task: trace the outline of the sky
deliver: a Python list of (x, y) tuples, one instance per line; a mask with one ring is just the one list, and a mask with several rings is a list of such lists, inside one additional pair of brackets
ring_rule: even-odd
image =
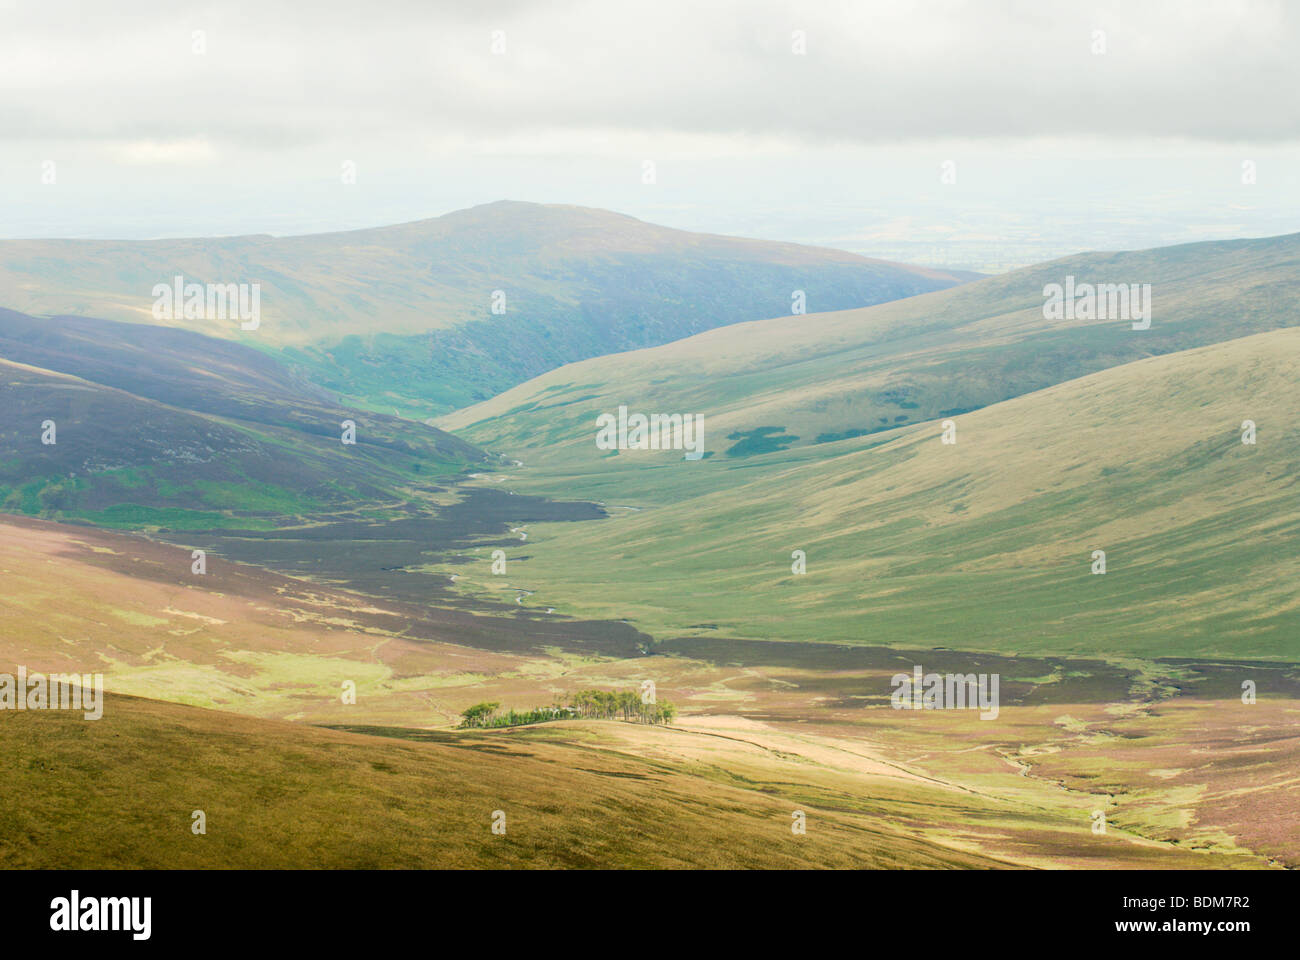
[(714, 0), (441, 2), (437, 0), (198, 2), (0, 0), (0, 237), (151, 237), (306, 233), (411, 221), (502, 198), (609, 208), (677, 228), (822, 244), (910, 262), (993, 271), (1088, 249), (1123, 249), (1300, 230), (1300, 4), (1195, 0), (1061, 3), (1048, 0), (789, 2)]

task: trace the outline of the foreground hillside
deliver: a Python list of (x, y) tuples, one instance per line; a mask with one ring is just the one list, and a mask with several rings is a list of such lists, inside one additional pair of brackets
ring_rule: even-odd
[(153, 287), (178, 275), (197, 283), (260, 283), (262, 322), (256, 331), (243, 333), (237, 320), (174, 320), (208, 336), (241, 339), (305, 370), (320, 385), (377, 409), (427, 415), (475, 402), (565, 363), (606, 353), (660, 344), (722, 325), (791, 313), (795, 290), (804, 292), (810, 310), (840, 309), (877, 303), (952, 286), (967, 276), (873, 260), (840, 251), (677, 231), (611, 212), (570, 206), (499, 202), (408, 224), (342, 233), (280, 238), (266, 236), (150, 241), (0, 240), (0, 305), (34, 315), (76, 314), (152, 324)]
[[(817, 811), (807, 836), (792, 836), (789, 801), (593, 747), (454, 733), (427, 735), (419, 742), (375, 738), (122, 697), (111, 697), (102, 720), (89, 723), (66, 713), (0, 714), (0, 730), (10, 771), (0, 812), (0, 858), (10, 868), (294, 868), (715, 867), (989, 867), (998, 861), (920, 841), (859, 812)], [(196, 809), (206, 816), (206, 835), (195, 835), (190, 827)], [(492, 833), (494, 810), (505, 813), (505, 835)]]
[[(771, 319), (714, 330), (653, 349), (597, 358), (556, 370), (476, 406), (442, 417), (439, 424), (477, 443), (536, 464), (564, 464), (586, 473), (595, 457), (595, 417), (627, 405), (630, 412), (696, 414), (706, 417), (706, 446), (711, 456), (732, 459), (769, 451), (823, 444), (956, 415), (1128, 362), (1222, 342), (1300, 323), (1300, 238), (1300, 234), (1266, 239), (1203, 243), (1132, 252), (1079, 255), (911, 299), (858, 310)], [(1079, 284), (1151, 284), (1150, 329), (1134, 330), (1129, 319), (1045, 319), (1043, 287), (1064, 283), (1071, 276)], [(609, 457), (598, 469), (611, 469), (624, 458)]]
[[(982, 868), (1033, 865), (1175, 868), (1267, 866), (1263, 859), (1230, 849), (1216, 854), (1143, 839), (1117, 827), (1101, 837), (1092, 833), (1085, 807), (1073, 818), (1029, 800), (1005, 801), (937, 783), (867, 774), (841, 775), (715, 735), (596, 722), (570, 722), (505, 734), (387, 729), (329, 730), (112, 695), (100, 721), (87, 722), (65, 712), (0, 713), (0, 732), (11, 771), (0, 813), (0, 856), (10, 868), (386, 868)], [(791, 832), (794, 812), (804, 813), (806, 834)], [(1005, 848), (1005, 857), (974, 852), (979, 845)], [(205, 817), (206, 834), (192, 832), (196, 810)], [(493, 818), (504, 814), (505, 834), (492, 833)]]
[[(1002, 712), (995, 723), (958, 711), (901, 712), (890, 709), (890, 676), (911, 652), (707, 640), (660, 657), (610, 649), (587, 624), (467, 615), (369, 598), (221, 560), (203, 577), (190, 576), (186, 551), (123, 534), (14, 519), (0, 528), (0, 673), (102, 671), (111, 695), (101, 720), (85, 722), (77, 714), (0, 711), (0, 742), (10, 775), (0, 813), (0, 854), (7, 863), (36, 866), (213, 866), (618, 865), (1259, 867), (1294, 861), (1298, 848), (1273, 813), (1293, 807), (1297, 738), (1287, 732), (1299, 689), (1283, 665), (1249, 667), (1262, 692), (1256, 707), (1236, 703), (1233, 666), (1186, 662), (1175, 686), (1145, 665), (980, 656), (981, 665), (1003, 672)], [(525, 710), (581, 689), (637, 690), (647, 678), (683, 711), (672, 729), (611, 721), (567, 721), (505, 731), (452, 731), (461, 710), (487, 699)], [(965, 668), (960, 655), (927, 651), (914, 655), (936, 669)], [(509, 843), (488, 831), (492, 810), (507, 810)], [(208, 815), (207, 837), (188, 833), (195, 808)], [(1099, 836), (1091, 828), (1094, 810), (1104, 811), (1111, 829)], [(807, 816), (807, 836), (789, 832), (795, 810)], [(188, 709), (122, 693), (229, 711)]]
[[(1300, 621), (1294, 586), (1300, 565), (1295, 479), (1300, 473), (1300, 438), (1295, 425), (1295, 371), (1300, 365), (1300, 330), (1282, 330), (1119, 366), (955, 417), (956, 444), (943, 444), (938, 421), (782, 452), (687, 462), (676, 452), (628, 451), (602, 461), (592, 447), (584, 470), (572, 450), (555, 465), (521, 448), (525, 463), (504, 482), (531, 493), (557, 490), (606, 502), (611, 518), (573, 527), (533, 525), (508, 582), (511, 589), (533, 591), (526, 602), (584, 616), (624, 616), (658, 638), (693, 635), (1104, 656), (1295, 657)], [(500, 581), (471, 568), (457, 586), (490, 594)], [(795, 550), (806, 552), (806, 575), (791, 570)], [(1258, 425), (1255, 445), (1242, 443), (1246, 420)], [(1106, 553), (1106, 573), (1093, 573), (1098, 550)]]

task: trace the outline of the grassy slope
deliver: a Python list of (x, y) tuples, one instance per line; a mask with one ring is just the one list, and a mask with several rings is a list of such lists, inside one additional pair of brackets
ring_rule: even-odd
[[(712, 624), (717, 635), (1000, 651), (1156, 656), (1295, 657), (1300, 621), (1294, 586), (1300, 565), (1295, 488), (1300, 456), (1294, 417), (1294, 372), (1300, 362), (1300, 330), (1283, 330), (1128, 364), (957, 417), (958, 444), (941, 445), (937, 423), (905, 427), (889, 433), (743, 458), (684, 462), (674, 453), (636, 452), (601, 461), (592, 448), (582, 469), (574, 447), (552, 459), (520, 450), (527, 463), (506, 485), (531, 492), (558, 490), (608, 501), (612, 519), (565, 528), (533, 526), (509, 577), (510, 587), (537, 591), (526, 601), (572, 614), (624, 616), (661, 638)], [(470, 568), (457, 586), (491, 591), (500, 580)], [(1239, 427), (1248, 417), (1260, 425), (1257, 446), (1242, 445)], [(807, 550), (808, 575), (791, 575), (791, 550)], [(1090, 575), (1091, 552), (1107, 551), (1109, 573)]]
[[(1300, 235), (1264, 239), (1196, 244), (1145, 251), (1077, 256), (931, 294), (859, 310), (773, 319), (718, 329), (660, 347), (576, 363), (537, 378), (487, 402), (443, 417), (440, 424), (478, 443), (516, 455), (532, 464), (566, 464), (590, 473), (596, 416), (624, 404), (643, 413), (696, 413), (705, 415), (707, 448), (719, 457), (779, 446), (801, 446), (954, 415), (1141, 358), (1197, 347), (1296, 324), (1300, 316)], [(1042, 315), (1044, 284), (1063, 281), (1067, 273), (1083, 283), (1151, 282), (1154, 313), (1150, 330), (1134, 331), (1126, 321), (1048, 321)], [(777, 428), (765, 441), (733, 448), (755, 429)]]
[[(589, 747), (481, 734), (427, 735), (427, 743), (381, 739), (122, 697), (111, 697), (100, 722), (61, 712), (4, 713), (0, 725), (8, 771), (5, 794), (22, 801), (0, 804), (0, 859), (9, 867), (325, 868), (466, 867), (938, 867), (995, 865), (997, 861), (920, 841), (861, 812), (815, 811), (808, 836), (790, 835), (790, 801), (755, 790), (718, 783), (683, 770)], [(191, 813), (200, 808), (207, 816), (207, 835), (191, 834)], [(489, 829), (494, 809), (505, 811), (507, 835), (495, 836)]]
[[(260, 282), (263, 324), (256, 332), (242, 333), (237, 321), (175, 321), (210, 336), (237, 339), (301, 366), (322, 386), (380, 410), (429, 415), (481, 400), (552, 368), (585, 357), (662, 343), (720, 325), (790, 312), (792, 291), (805, 290), (811, 309), (843, 309), (941, 289), (963, 281), (962, 276), (859, 257), (840, 251), (671, 230), (603, 210), (502, 201), (415, 223), (352, 232), (280, 238), (266, 236), (137, 242), (81, 240), (0, 241), (0, 305), (33, 314), (75, 314), (151, 323), (152, 287), (179, 274), (200, 283)], [(490, 312), (495, 289), (506, 292), (506, 313)]]

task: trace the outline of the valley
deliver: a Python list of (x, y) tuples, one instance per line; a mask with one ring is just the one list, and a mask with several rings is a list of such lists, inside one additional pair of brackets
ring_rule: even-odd
[[(654, 291), (677, 326), (601, 312), (601, 333), (569, 331), (590, 349), (534, 351), (521, 327), (508, 334), (530, 359), (486, 370), (478, 386), (435, 363), (419, 379), (378, 352), (329, 355), (361, 334), (422, 337), (433, 285), (411, 299), (339, 295), (330, 314), (296, 300), (302, 337), (271, 313), (264, 342), (152, 323), (104, 290), (158, 266), (148, 244), (123, 247), (114, 280), (90, 259), (80, 276), (98, 313), (37, 316), (31, 293), (0, 313), (0, 670), (102, 672), (109, 697), (103, 721), (81, 725), (56, 712), (0, 712), (0, 737), (18, 802), (0, 803), (0, 857), (29, 867), (233, 867), (1294, 868), (1300, 857), (1292, 810), (1300, 787), (1300, 679), (1294, 375), (1300, 352), (1291, 283), (1300, 253), (1295, 236), (1079, 257), (990, 278), (910, 272), (829, 252), (708, 237), (688, 241), (703, 259), (737, 257), (779, 286), (820, 271), (856, 304), (918, 294), (853, 310), (790, 315), (743, 271), (723, 286), (753, 289), (725, 310)], [(662, 248), (689, 239), (610, 214), (510, 206), (465, 212), (459, 230), (425, 221), (365, 237), (229, 241), (227, 254), (288, 267), (288, 252), (355, 243), (387, 271), (400, 250), (470, 258), (514, 236), (517, 256), (593, 310), (610, 263), (560, 268), (608, 246), (679, 269)], [(463, 712), (485, 701), (524, 712), (584, 691), (644, 691), (646, 683), (677, 712), (667, 725), (572, 717), (500, 729), (465, 729)], [(1040, 287), (1091, 270), (1152, 278), (1152, 325), (1044, 318)], [(999, 677), (997, 710), (894, 710), (892, 678), (916, 671)], [(704, 457), (596, 441), (620, 407), (702, 417)], [(470, 313), (442, 310), (438, 336), (463, 337)], [(194, 809), (211, 817), (206, 837), (188, 831)], [(904, 287), (854, 287), (883, 271)], [(0, 247), (11, 274), (32, 270)]]
[[(1296, 841), (1252, 816), (1260, 806), (1289, 804), (1297, 737), (1277, 735), (1300, 709), (1300, 680), (1293, 664), (1196, 662), (1121, 665), (1095, 660), (979, 657), (975, 665), (1006, 677), (998, 723), (968, 713), (890, 711), (888, 676), (918, 661), (940, 671), (973, 663), (956, 652), (761, 642), (664, 642), (647, 654), (612, 645), (626, 625), (496, 617), (414, 607), (221, 561), (204, 577), (190, 576), (186, 551), (123, 534), (24, 520), (5, 525), (0, 567), (5, 609), (6, 654), (34, 671), (103, 670), (110, 695), (104, 721), (87, 731), (57, 714), (0, 714), (6, 748), (34, 751), (25, 797), (75, 796), (118, 826), (113, 855), (133, 864), (283, 865), (434, 865), (1063, 866), (1265, 866), (1295, 863)], [(683, 712), (669, 730), (615, 721), (565, 721), (499, 731), (456, 731), (459, 711), (488, 697), (522, 707), (580, 688), (635, 689), (647, 678)], [(224, 827), (215, 845), (190, 844), (188, 806), (230, 817), (270, 782), (281, 799)], [(86, 845), (39, 830), (43, 865), (87, 866)], [(1261, 685), (1258, 705), (1233, 704), (1236, 671), (1246, 666)], [(377, 776), (401, 805), (381, 816), (365, 814)], [(505, 808), (512, 839), (489, 850), (488, 811)], [(319, 804), (334, 811), (323, 836), (296, 825)], [(157, 797), (126, 789), (148, 755)], [(653, 839), (668, 824), (699, 832), (700, 845)], [(809, 819), (808, 835), (791, 837), (788, 820), (796, 808)], [(289, 838), (273, 852), (253, 841), (252, 830)], [(472, 759), (476, 788), (457, 781), (460, 755)], [(1245, 737), (1254, 742), (1249, 768), (1230, 762)], [(30, 836), (34, 827), (10, 819), (0, 837)], [(1093, 810), (1104, 810), (1109, 830), (1100, 836), (1089, 829)], [(242, 756), (254, 765), (235, 777), (229, 765)], [(418, 788), (432, 777), (441, 785), (436, 799)], [(354, 704), (339, 696), (345, 680), (355, 684)], [(568, 772), (558, 780), (543, 769), (558, 764)], [(578, 769), (604, 779), (586, 786)], [(560, 851), (570, 828), (583, 832)], [(10, 844), (6, 856), (32, 856)]]
[[(523, 465), (504, 469), (508, 486), (521, 492), (586, 498), (603, 505), (609, 518), (579, 527), (531, 526), (527, 560), (512, 568), (512, 584), (533, 591), (526, 602), (584, 616), (629, 616), (658, 638), (685, 635), (707, 624), (705, 636), (911, 646), (939, 645), (984, 652), (1159, 657), (1173, 653), (1231, 658), (1290, 657), (1299, 624), (1293, 586), (1298, 567), (1292, 489), (1300, 462), (1291, 398), (1300, 342), (1294, 329), (1280, 329), (1139, 359), (1019, 394), (1016, 383), (994, 383), (1008, 398), (963, 412), (815, 442), (727, 451), (721, 437), (765, 419), (764, 405), (798, 404), (811, 425), (761, 428), (805, 436), (839, 425), (837, 408), (810, 404), (802, 388), (739, 402), (732, 377), (710, 377), (698, 366), (717, 343), (710, 339), (577, 364), (516, 390), (538, 398), (486, 419), (474, 408), (438, 422)], [(595, 443), (597, 416), (627, 401), (646, 408), (691, 411), (704, 417), (710, 455), (694, 463), (669, 450), (600, 451)], [(858, 354), (837, 350), (841, 315), (766, 321), (771, 337), (820, 344), (804, 321), (823, 322), (830, 383), (857, 373)], [(754, 354), (744, 380), (778, 381), (800, 367), (786, 356)], [(945, 292), (864, 311), (856, 330), (871, 330), (875, 316), (931, 307)], [(456, 586), (477, 596), (492, 596), (500, 580), (470, 568)], [(636, 371), (683, 369), (651, 386)], [(934, 381), (950, 404), (965, 381)], [(1109, 338), (1142, 337), (1125, 325), (1104, 329)], [(973, 296), (1000, 278), (963, 287), (960, 296)], [(1104, 577), (1092, 571), (1098, 549), (1107, 555)], [(697, 359), (663, 364), (668, 349)], [(578, 402), (561, 398), (580, 389), (590, 396)], [(1170, 327), (1192, 323), (1177, 316), (1164, 318)], [(942, 442), (949, 422), (957, 442)], [(794, 418), (794, 405), (773, 419)]]

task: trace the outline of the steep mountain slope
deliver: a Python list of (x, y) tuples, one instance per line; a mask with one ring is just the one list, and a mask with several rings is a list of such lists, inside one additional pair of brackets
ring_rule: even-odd
[[(7, 413), (0, 430), (0, 506), (3, 510), (130, 527), (263, 527), (310, 512), (393, 506), (406, 498), (402, 490), (460, 472), (485, 460), (483, 452), (435, 428), (379, 414), (345, 409), (258, 351), (185, 331), (81, 318), (38, 319), (0, 310), (0, 399)], [(344, 419), (355, 422), (355, 445), (341, 443)]]
[[(1300, 323), (1300, 234), (1275, 238), (1195, 244), (1137, 252), (1081, 255), (907, 300), (859, 310), (772, 319), (718, 329), (656, 348), (589, 360), (559, 369), (483, 403), (441, 418), (438, 423), (478, 443), (539, 463), (565, 461), (583, 472), (603, 453), (594, 447), (596, 417), (626, 404), (631, 411), (704, 415), (708, 451), (726, 457), (826, 442), (958, 414), (1133, 360), (1193, 348)], [(1071, 276), (1079, 284), (1152, 284), (1150, 329), (1134, 330), (1129, 319), (1044, 319), (1044, 286), (1064, 283)], [(625, 457), (608, 457), (600, 469), (611, 469)]]
[[(573, 529), (531, 525), (526, 557), (512, 569), (512, 587), (534, 591), (527, 602), (587, 615), (621, 615), (659, 638), (693, 634), (1032, 653), (1129, 656), (1297, 657), (1300, 614), (1294, 583), (1300, 574), (1299, 437), (1295, 419), (1295, 371), (1300, 368), (1300, 330), (1290, 328), (1126, 364), (956, 417), (956, 444), (944, 444), (936, 421), (869, 436), (738, 458), (685, 462), (677, 452), (629, 451), (579, 471), (573, 454), (550, 467), (534, 453), (509, 481), (516, 489), (595, 497), (607, 501), (612, 518)], [(490, 592), (493, 579), (470, 572), (458, 586)], [(792, 573), (792, 551), (806, 551), (807, 574)], [(1257, 443), (1242, 443), (1246, 419), (1257, 425)], [(1093, 574), (1097, 550), (1106, 551), (1106, 573)]]
[(839, 309), (876, 303), (952, 286), (968, 276), (872, 260), (840, 251), (671, 230), (604, 210), (503, 201), (400, 226), (283, 239), (266, 236), (136, 242), (81, 240), (0, 241), (0, 305), (31, 314), (76, 314), (152, 323), (153, 287), (178, 275), (197, 283), (260, 283), (262, 323), (246, 333), (235, 320), (171, 320), (210, 336), (239, 339), (292, 360), (319, 384), (387, 411), (440, 412), (480, 400), (565, 363), (615, 351), (660, 344), (721, 325), (790, 313), (794, 291), (804, 290), (809, 310)]

